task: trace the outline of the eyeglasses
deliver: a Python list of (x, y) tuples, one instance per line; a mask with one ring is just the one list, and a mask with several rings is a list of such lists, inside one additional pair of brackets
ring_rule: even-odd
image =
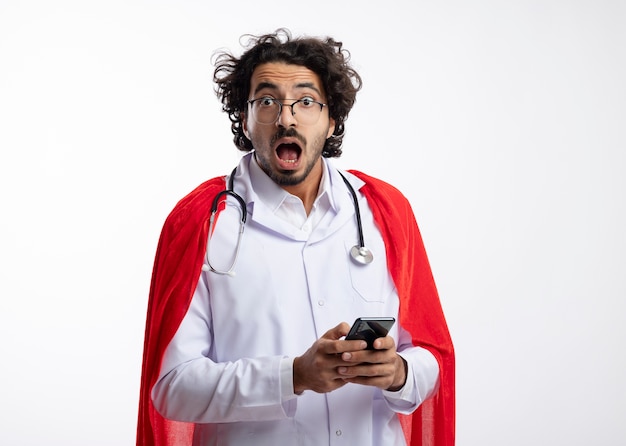
[(321, 114), (323, 108), (326, 104), (316, 101), (309, 97), (305, 97), (290, 104), (279, 101), (271, 97), (263, 97), (247, 101), (251, 110), (251, 114), (255, 121), (260, 124), (272, 124), (276, 122), (282, 112), (283, 106), (287, 106), (291, 107), (292, 116), (295, 116), (298, 123), (305, 125), (313, 125), (317, 123)]

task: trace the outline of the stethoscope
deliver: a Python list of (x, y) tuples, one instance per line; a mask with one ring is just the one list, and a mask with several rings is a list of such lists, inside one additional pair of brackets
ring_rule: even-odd
[[(210, 271), (222, 275), (235, 276), (234, 270), (238, 257), (239, 253), (247, 216), (247, 205), (241, 196), (234, 191), (234, 178), (237, 168), (235, 167), (232, 172), (229, 179), (228, 188), (218, 193), (215, 197), (212, 202), (206, 251), (205, 258), (206, 262), (202, 266), (202, 271)], [(216, 217), (221, 198), (228, 196), (232, 197), (239, 203), (240, 219), (240, 223), (234, 258), (231, 264), (227, 270), (219, 270), (213, 267), (210, 262), (209, 253), (210, 242), (214, 228)], [(358, 244), (352, 247), (350, 251), (350, 256), (357, 264), (366, 265), (373, 261), (373, 253), (365, 246), (361, 218), (360, 210), (356, 193), (354, 189), (344, 175), (338, 171), (349, 191), (352, 197), (354, 206), (357, 225)]]

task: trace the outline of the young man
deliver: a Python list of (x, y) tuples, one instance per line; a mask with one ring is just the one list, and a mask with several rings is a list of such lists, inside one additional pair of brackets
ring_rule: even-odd
[[(147, 320), (137, 445), (380, 445), (419, 444), (452, 445), (454, 441), (454, 351), (416, 222), (406, 199), (392, 186), (358, 172), (339, 172), (328, 160), (340, 155), (346, 119), (362, 83), (359, 75), (350, 67), (341, 43), (332, 39), (292, 38), (287, 30), (255, 38), (240, 58), (224, 52), (218, 58), (214, 77), (224, 109), (230, 116), (236, 146), (247, 153), (229, 176), (210, 179), (179, 202), (166, 221), (156, 255)], [(387, 334), (377, 338), (370, 349), (365, 341), (344, 339), (356, 317), (394, 317), (396, 321)]]

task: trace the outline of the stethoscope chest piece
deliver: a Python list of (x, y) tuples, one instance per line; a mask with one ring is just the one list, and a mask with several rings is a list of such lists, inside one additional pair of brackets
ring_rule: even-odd
[(356, 263), (364, 265), (370, 264), (373, 260), (373, 254), (369, 249), (364, 246), (355, 245), (351, 248), (350, 253), (351, 257)]

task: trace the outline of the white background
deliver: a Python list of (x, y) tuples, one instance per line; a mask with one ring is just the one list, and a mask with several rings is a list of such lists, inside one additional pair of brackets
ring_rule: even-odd
[(0, 445), (134, 445), (145, 313), (153, 257), (161, 225), (176, 201), (204, 179), (229, 172), (241, 155), (230, 142), (229, 122), (213, 93), (211, 54), (223, 47), (240, 54), (239, 36), (288, 26), (295, 34), (330, 35), (344, 42), (365, 84), (349, 119), (340, 167), (359, 169), (396, 184), (410, 199), (421, 227), (457, 352), (457, 445), (618, 445), (626, 443), (626, 328), (623, 305), (626, 298), (626, 48), (626, 6), (621, 1), (395, 1), (239, 2), (119, 0), (97, 1), (0, 1)]

